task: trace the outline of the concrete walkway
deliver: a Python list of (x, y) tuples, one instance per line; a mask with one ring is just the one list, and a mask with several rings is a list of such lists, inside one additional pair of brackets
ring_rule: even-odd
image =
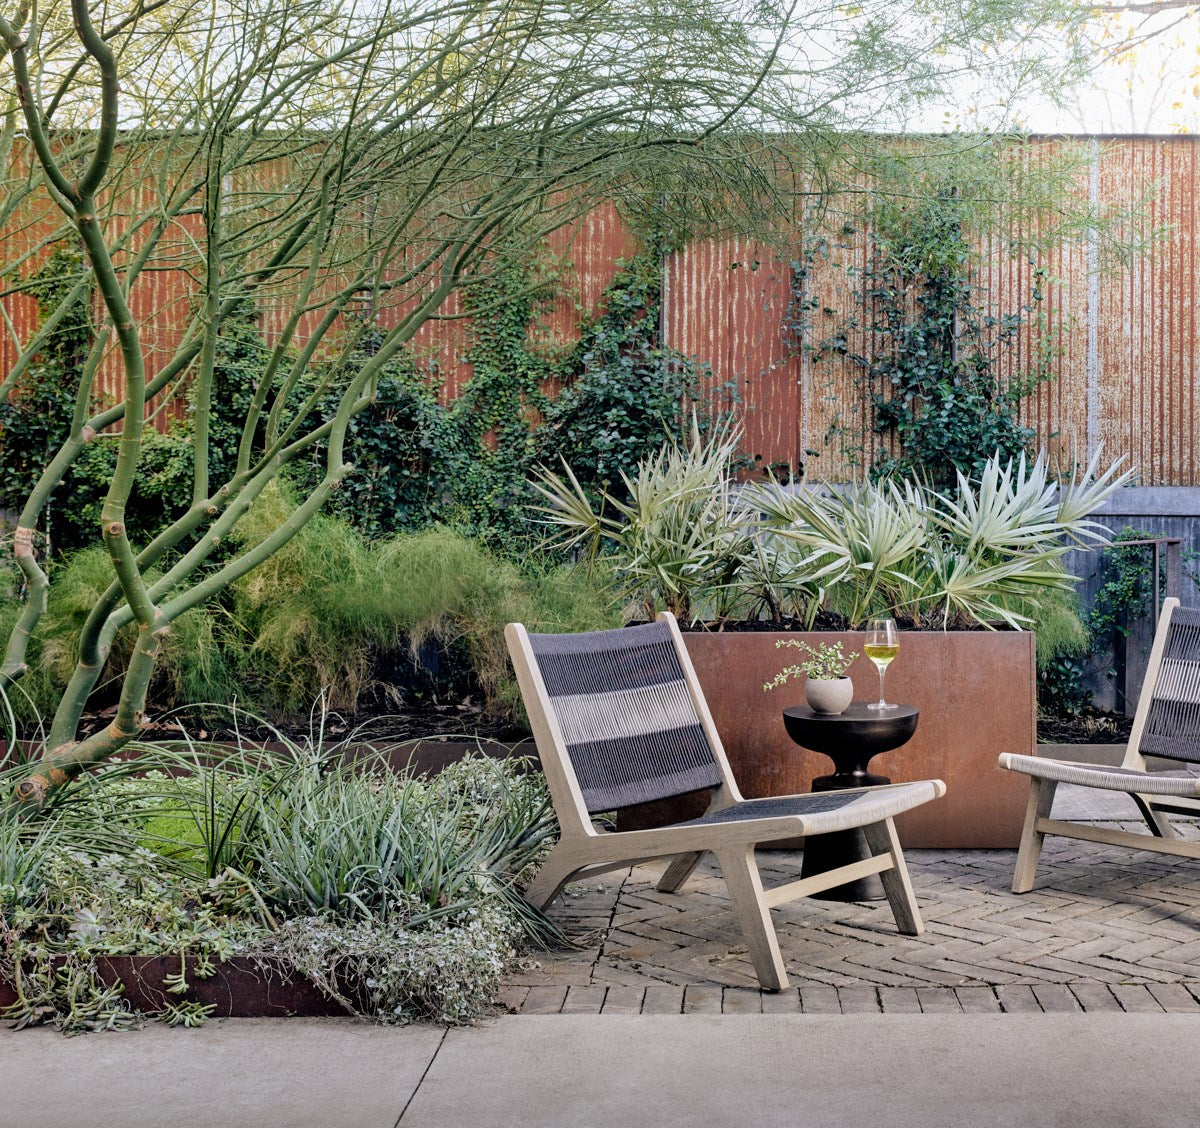
[(148, 1027), (140, 1031), (65, 1039), (49, 1031), (0, 1032), (0, 1124), (5, 1128), (65, 1128), (86, 1123), (138, 1128), (703, 1128), (852, 1128), (881, 1123), (893, 1128), (1047, 1128), (1190, 1128), (1197, 1123), (1193, 1071), (1200, 1015), (1116, 1015), (911, 1016), (512, 1016), (470, 1029), (383, 1029), (346, 1020), (224, 1020), (193, 1031)]
[[(1200, 864), (1051, 838), (1039, 889), (1018, 898), (1009, 893), (1013, 851), (912, 851), (909, 863), (928, 929), (921, 938), (898, 936), (884, 904), (805, 901), (775, 911), (793, 989), (776, 995), (759, 993), (719, 877), (706, 869), (678, 896), (657, 895), (648, 866), (609, 875), (557, 903), (554, 914), (581, 945), (573, 951), (537, 957), (507, 985), (502, 999), (515, 1013), (470, 1029), (383, 1028), (347, 1020), (224, 1020), (192, 1032), (149, 1025), (141, 1031), (66, 1039), (48, 1030), (0, 1031), (0, 1128), (65, 1128), (94, 1123), (127, 1128), (733, 1128), (856, 1128), (873, 1123), (896, 1128), (1077, 1128), (1188, 1128), (1200, 1122), (1192, 1078), (1200, 1028)], [(1063, 790), (1072, 815), (1110, 822), (1123, 818), (1113, 799)], [(767, 856), (775, 881), (796, 876), (798, 854)]]

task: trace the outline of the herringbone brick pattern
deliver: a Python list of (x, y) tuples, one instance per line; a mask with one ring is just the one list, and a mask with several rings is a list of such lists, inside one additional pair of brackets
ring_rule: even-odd
[[(523, 1013), (862, 1012), (931, 1013), (1127, 1010), (1200, 1011), (1200, 863), (1061, 839), (1047, 839), (1037, 889), (1018, 897), (1009, 891), (1015, 854), (1011, 851), (911, 851), (908, 860), (927, 928), (920, 938), (898, 935), (886, 902), (846, 903), (805, 899), (772, 912), (793, 988), (776, 996), (760, 993), (715, 863), (707, 861), (679, 894), (661, 894), (653, 887), (662, 866), (634, 867), (573, 888), (551, 908), (551, 915), (580, 946), (571, 952), (541, 954), (505, 988), (502, 1003)], [(761, 856), (765, 885), (797, 878), (801, 855), (772, 851)], [(1188, 837), (1200, 837), (1200, 826), (1180, 826)]]

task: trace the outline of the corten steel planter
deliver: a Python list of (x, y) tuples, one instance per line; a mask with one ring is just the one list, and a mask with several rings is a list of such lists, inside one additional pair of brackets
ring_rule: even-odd
[[(142, 1011), (160, 1011), (166, 1003), (178, 1003), (183, 1000), (215, 1005), (214, 1017), (244, 1017), (345, 1016), (348, 1010), (339, 1003), (327, 997), (306, 978), (280, 965), (236, 956), (224, 963), (216, 963), (214, 976), (203, 979), (194, 976), (195, 961), (188, 959), (189, 989), (183, 997), (169, 992), (164, 977), (180, 973), (179, 957), (147, 956), (107, 956), (96, 959), (100, 978), (107, 984), (121, 982), (124, 986), (124, 997), (132, 1008)], [(0, 1007), (12, 1005), (17, 999), (10, 984), (0, 981)]]
[[(887, 671), (887, 700), (917, 706), (921, 712), (918, 730), (906, 746), (880, 756), (872, 768), (896, 782), (940, 777), (947, 785), (947, 796), (896, 818), (902, 842), (909, 848), (1016, 848), (1028, 794), (1028, 782), (998, 768), (997, 757), (1004, 750), (1034, 755), (1036, 739), (1035, 637), (1032, 632), (901, 632), (900, 655)], [(734, 632), (686, 633), (686, 645), (743, 795), (752, 798), (809, 791), (814, 778), (832, 771), (829, 758), (794, 745), (785, 730), (781, 708), (802, 703), (802, 688), (788, 686), (766, 694), (761, 687), (783, 666), (785, 653), (774, 646), (778, 639), (797, 638), (811, 644), (841, 640), (847, 651), (862, 651), (865, 634)], [(653, 804), (620, 813), (620, 826), (630, 828), (695, 816), (704, 808), (702, 797), (688, 798), (673, 805)], [(878, 700), (877, 669), (863, 656), (849, 669), (858, 702)]]

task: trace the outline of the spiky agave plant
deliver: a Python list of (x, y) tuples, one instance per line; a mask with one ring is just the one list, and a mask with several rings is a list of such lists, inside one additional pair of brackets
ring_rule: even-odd
[(723, 593), (733, 584), (748, 546), (749, 528), (737, 518), (731, 468), (742, 435), (736, 425), (717, 428), (705, 437), (693, 418), (690, 441), (685, 445), (672, 440), (639, 462), (632, 475), (621, 472), (629, 500), (604, 490), (597, 509), (565, 461), (562, 475), (541, 467), (532, 483), (546, 503), (538, 508), (547, 523), (558, 530), (557, 543), (564, 548), (579, 548), (592, 561), (607, 547), (620, 597), (638, 602), (649, 619), (660, 606), (689, 621), (706, 613), (720, 613)]
[(945, 626), (971, 621), (991, 626), (999, 622), (1017, 629), (1032, 624), (1039, 595), (1070, 589), (1076, 581), (1063, 568), (1062, 559), (1074, 544), (1105, 541), (1104, 528), (1089, 517), (1108, 495), (1129, 480), (1132, 470), (1121, 471), (1119, 461), (1101, 472), (1099, 451), (1082, 471), (1062, 485), (1051, 479), (1045, 458), (1006, 460), (994, 455), (975, 482), (960, 473), (953, 495), (916, 483), (869, 483), (840, 489), (788, 491), (774, 484), (757, 490), (754, 498), (764, 524), (778, 535), (803, 545), (829, 568), (828, 602), (856, 625), (872, 614), (887, 613)]

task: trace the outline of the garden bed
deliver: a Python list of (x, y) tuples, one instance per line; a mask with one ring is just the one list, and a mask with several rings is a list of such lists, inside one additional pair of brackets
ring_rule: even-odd
[(51, 1022), (66, 1031), (125, 1028), (147, 1014), (174, 1025), (197, 1025), (210, 1016), (361, 1014), (387, 1023), (424, 1018), (460, 1023), (490, 1012), (502, 975), (513, 967), (525, 937), (543, 938), (552, 926), (531, 914), (519, 893), (549, 843), (554, 827), (540, 774), (519, 772), (498, 745), (495, 758), (458, 754), (461, 761), (427, 773), (407, 758), (404, 773), (358, 762), (363, 747), (292, 747), (284, 754), (244, 745), (210, 755), (148, 747), (137, 762), (104, 765), (53, 797), (45, 820), (0, 823), (0, 984), (0, 1005), (19, 1024)]
[(1037, 725), (1038, 744), (1081, 745), (1110, 744), (1124, 746), (1128, 741), (1132, 725), (1132, 718), (1116, 713), (1093, 711), (1074, 717), (1039, 717)]
[[(197, 975), (199, 960), (185, 960), (189, 1000), (209, 1009), (208, 1017), (319, 1017), (347, 1015), (347, 1007), (328, 996), (305, 977), (278, 961), (236, 956), (215, 965), (214, 973), (204, 978)], [(104, 986), (120, 988), (125, 1003), (134, 1011), (155, 1015), (179, 999), (168, 980), (181, 972), (181, 960), (177, 956), (97, 956), (96, 969)], [(17, 1004), (17, 994), (12, 986), (0, 979), (0, 1010)], [(361, 1009), (366, 1007), (365, 1000), (359, 1000)]]

